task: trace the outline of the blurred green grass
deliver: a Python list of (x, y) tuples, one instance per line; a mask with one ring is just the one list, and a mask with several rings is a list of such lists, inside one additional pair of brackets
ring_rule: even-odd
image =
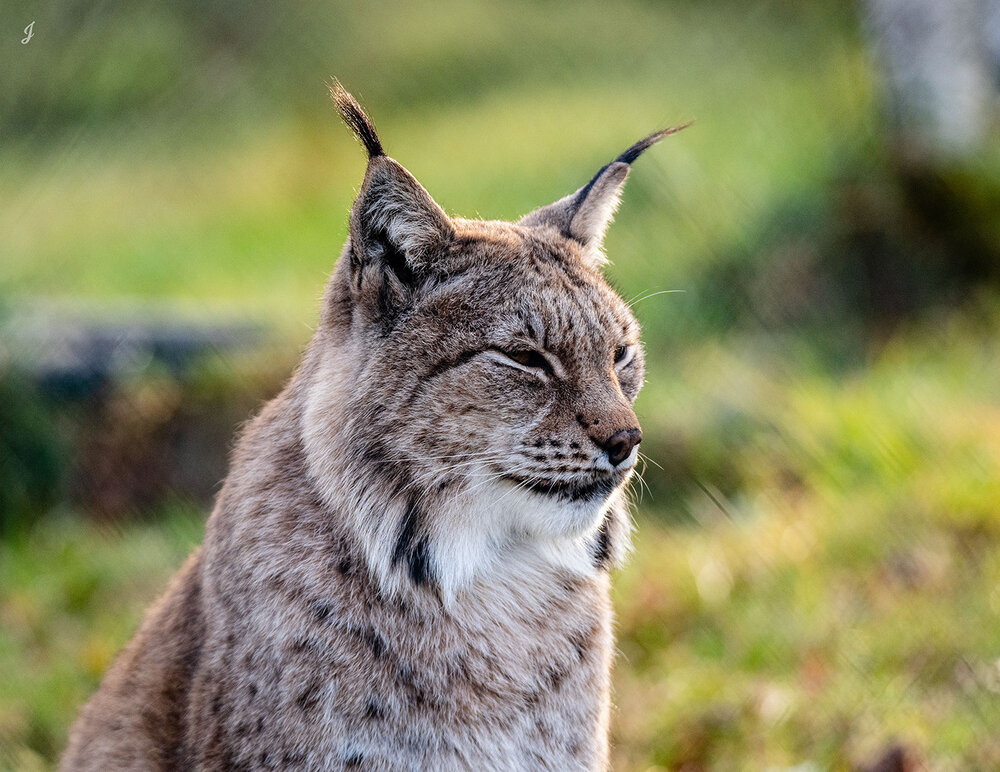
[[(456, 4), (450, 14), (416, 2), (400, 15), (376, 3), (346, 51), (290, 55), (316, 65), (283, 101), (246, 108), (227, 94), (186, 96), (183, 85), (172, 85), (134, 123), (85, 121), (77, 131), (60, 133), (41, 146), (24, 137), (4, 144), (0, 216), (7, 238), (0, 285), (9, 295), (86, 296), (179, 300), (215, 308), (228, 305), (282, 322), (315, 318), (315, 298), (346, 234), (346, 213), (363, 172), (363, 155), (329, 108), (323, 82), (333, 71), (371, 107), (389, 151), (411, 169), (448, 211), (470, 216), (511, 218), (572, 191), (634, 139), (660, 126), (695, 119), (697, 126), (645, 157), (630, 185), (619, 226), (610, 233), (609, 252), (619, 260), (614, 275), (626, 292), (683, 285), (686, 275), (752, 233), (774, 199), (817, 184), (836, 155), (862, 139), (870, 88), (863, 54), (836, 4), (776, 3), (741, 13), (728, 5), (580, 4), (570, 14), (547, 4)], [(206, 129), (202, 101), (217, 95), (219, 118)]]
[(29, 531), (21, 532), (0, 542), (0, 667), (5, 687), (0, 692), (0, 770), (49, 769), (61, 752), (69, 722), (124, 642), (131, 636), (146, 606), (163, 588), (164, 581), (201, 539), (204, 514), (175, 507), (144, 523), (118, 529), (99, 525), (68, 512), (50, 516)]
[[(516, 3), (304, 4), (296, 10), (236, 13), (223, 2), (85, 10), (81, 4), (56, 5), (38, 24), (32, 47), (0, 53), (10, 75), (0, 122), (1, 297), (13, 307), (49, 302), (132, 308), (163, 304), (198, 316), (248, 314), (277, 327), (293, 349), (309, 336), (323, 283), (346, 235), (346, 214), (363, 172), (363, 156), (327, 105), (322, 81), (334, 73), (366, 102), (391, 153), (413, 171), (450, 213), (508, 219), (572, 191), (631, 141), (656, 127), (693, 119), (696, 125), (645, 155), (636, 166), (608, 241), (611, 277), (643, 322), (651, 368), (639, 405), (648, 456), (634, 559), (616, 581), (620, 634), (613, 741), (617, 769), (777, 769), (811, 762), (817, 770), (854, 768), (897, 739), (942, 770), (1000, 767), (1000, 746), (992, 735), (1000, 714), (1000, 512), (1000, 369), (996, 341), (1000, 304), (995, 294), (898, 328), (878, 346), (853, 342), (853, 356), (835, 366), (803, 335), (719, 324), (728, 311), (703, 278), (715, 266), (766, 259), (776, 213), (802, 210), (806, 223), (823, 216), (831, 182), (877, 153), (879, 124), (870, 70), (849, 3), (773, 0), (748, 7), (732, 2)], [(176, 508), (112, 529), (73, 513), (51, 513), (0, 544), (0, 769), (48, 768), (59, 753), (71, 718), (166, 579), (200, 537), (200, 514)]]

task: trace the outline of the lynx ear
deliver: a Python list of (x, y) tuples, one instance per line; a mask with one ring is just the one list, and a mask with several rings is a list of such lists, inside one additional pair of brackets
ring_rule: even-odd
[(402, 300), (432, 268), (435, 254), (450, 240), (453, 230), (450, 219), (421, 185), (403, 166), (385, 154), (374, 125), (357, 102), (337, 80), (330, 85), (331, 96), (341, 116), (366, 148), (369, 160), (363, 184), (350, 214), (351, 269), (353, 282), (358, 292), (364, 290), (366, 268), (371, 268), (369, 284), (375, 285), (381, 305), (392, 304), (392, 300)]
[(405, 283), (410, 279), (405, 274), (423, 275), (433, 268), (434, 257), (451, 238), (453, 227), (447, 215), (413, 176), (396, 161), (386, 156), (377, 156), (370, 160), (363, 185), (350, 215), (350, 231), (353, 248), (360, 262), (380, 261), (388, 264)]
[(632, 163), (641, 153), (660, 140), (685, 128), (691, 124), (686, 124), (655, 132), (636, 143), (599, 171), (588, 184), (569, 196), (533, 211), (520, 220), (520, 224), (532, 227), (553, 227), (566, 237), (575, 240), (586, 247), (593, 247), (593, 253), (599, 255), (605, 234), (619, 203), (622, 190)]

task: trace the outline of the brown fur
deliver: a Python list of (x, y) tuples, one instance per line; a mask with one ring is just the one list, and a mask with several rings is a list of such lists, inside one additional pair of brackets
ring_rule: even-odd
[[(612, 643), (607, 569), (624, 551), (629, 526), (622, 493), (634, 463), (638, 426), (631, 406), (644, 374), (636, 320), (600, 276), (600, 241), (628, 169), (621, 159), (605, 168), (586, 189), (515, 224), (450, 219), (403, 167), (383, 154), (373, 125), (342, 88), (334, 98), (370, 151), (369, 169), (351, 216), (351, 235), (327, 288), (319, 327), (288, 387), (244, 431), (201, 547), (182, 568), (75, 723), (62, 765), (66, 770), (187, 769), (603, 769), (607, 763), (608, 690)], [(612, 463), (616, 437), (629, 458)]]

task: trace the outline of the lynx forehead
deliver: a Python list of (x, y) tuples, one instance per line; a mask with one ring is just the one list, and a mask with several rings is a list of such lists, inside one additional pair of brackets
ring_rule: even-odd
[(632, 406), (643, 380), (643, 356), (636, 319), (602, 278), (602, 240), (631, 164), (645, 149), (674, 130), (661, 131), (633, 145), (574, 193), (511, 224), (449, 217), (404, 167), (386, 155), (373, 125), (354, 99), (335, 83), (333, 101), (369, 153), (366, 175), (350, 216), (350, 235), (324, 294), (320, 324), (289, 384), (247, 428), (236, 446), (229, 475), (207, 525), (205, 541), (176, 577), (76, 721), (62, 766), (66, 769), (186, 769), (557, 770), (606, 768), (611, 640), (607, 568), (622, 554), (629, 530), (623, 490), (636, 463), (641, 434)]

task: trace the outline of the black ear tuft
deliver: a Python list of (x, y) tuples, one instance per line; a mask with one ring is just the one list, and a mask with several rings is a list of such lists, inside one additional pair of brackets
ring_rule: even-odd
[(360, 141), (364, 144), (370, 160), (377, 157), (386, 155), (376, 131), (374, 124), (361, 107), (357, 101), (342, 85), (335, 77), (329, 87), (331, 97), (344, 122), (350, 127)]
[(590, 181), (577, 193), (574, 204), (579, 207), (589, 194), (595, 184), (612, 164), (619, 163), (630, 165), (646, 150), (664, 138), (681, 131), (692, 125), (693, 120), (681, 125), (660, 130), (649, 135), (638, 141), (623, 152), (613, 161), (600, 169)]
[(620, 155), (615, 161), (631, 164), (647, 149), (661, 140), (666, 137), (679, 132), (687, 128), (692, 125), (693, 120), (681, 125), (660, 130), (638, 141)]

